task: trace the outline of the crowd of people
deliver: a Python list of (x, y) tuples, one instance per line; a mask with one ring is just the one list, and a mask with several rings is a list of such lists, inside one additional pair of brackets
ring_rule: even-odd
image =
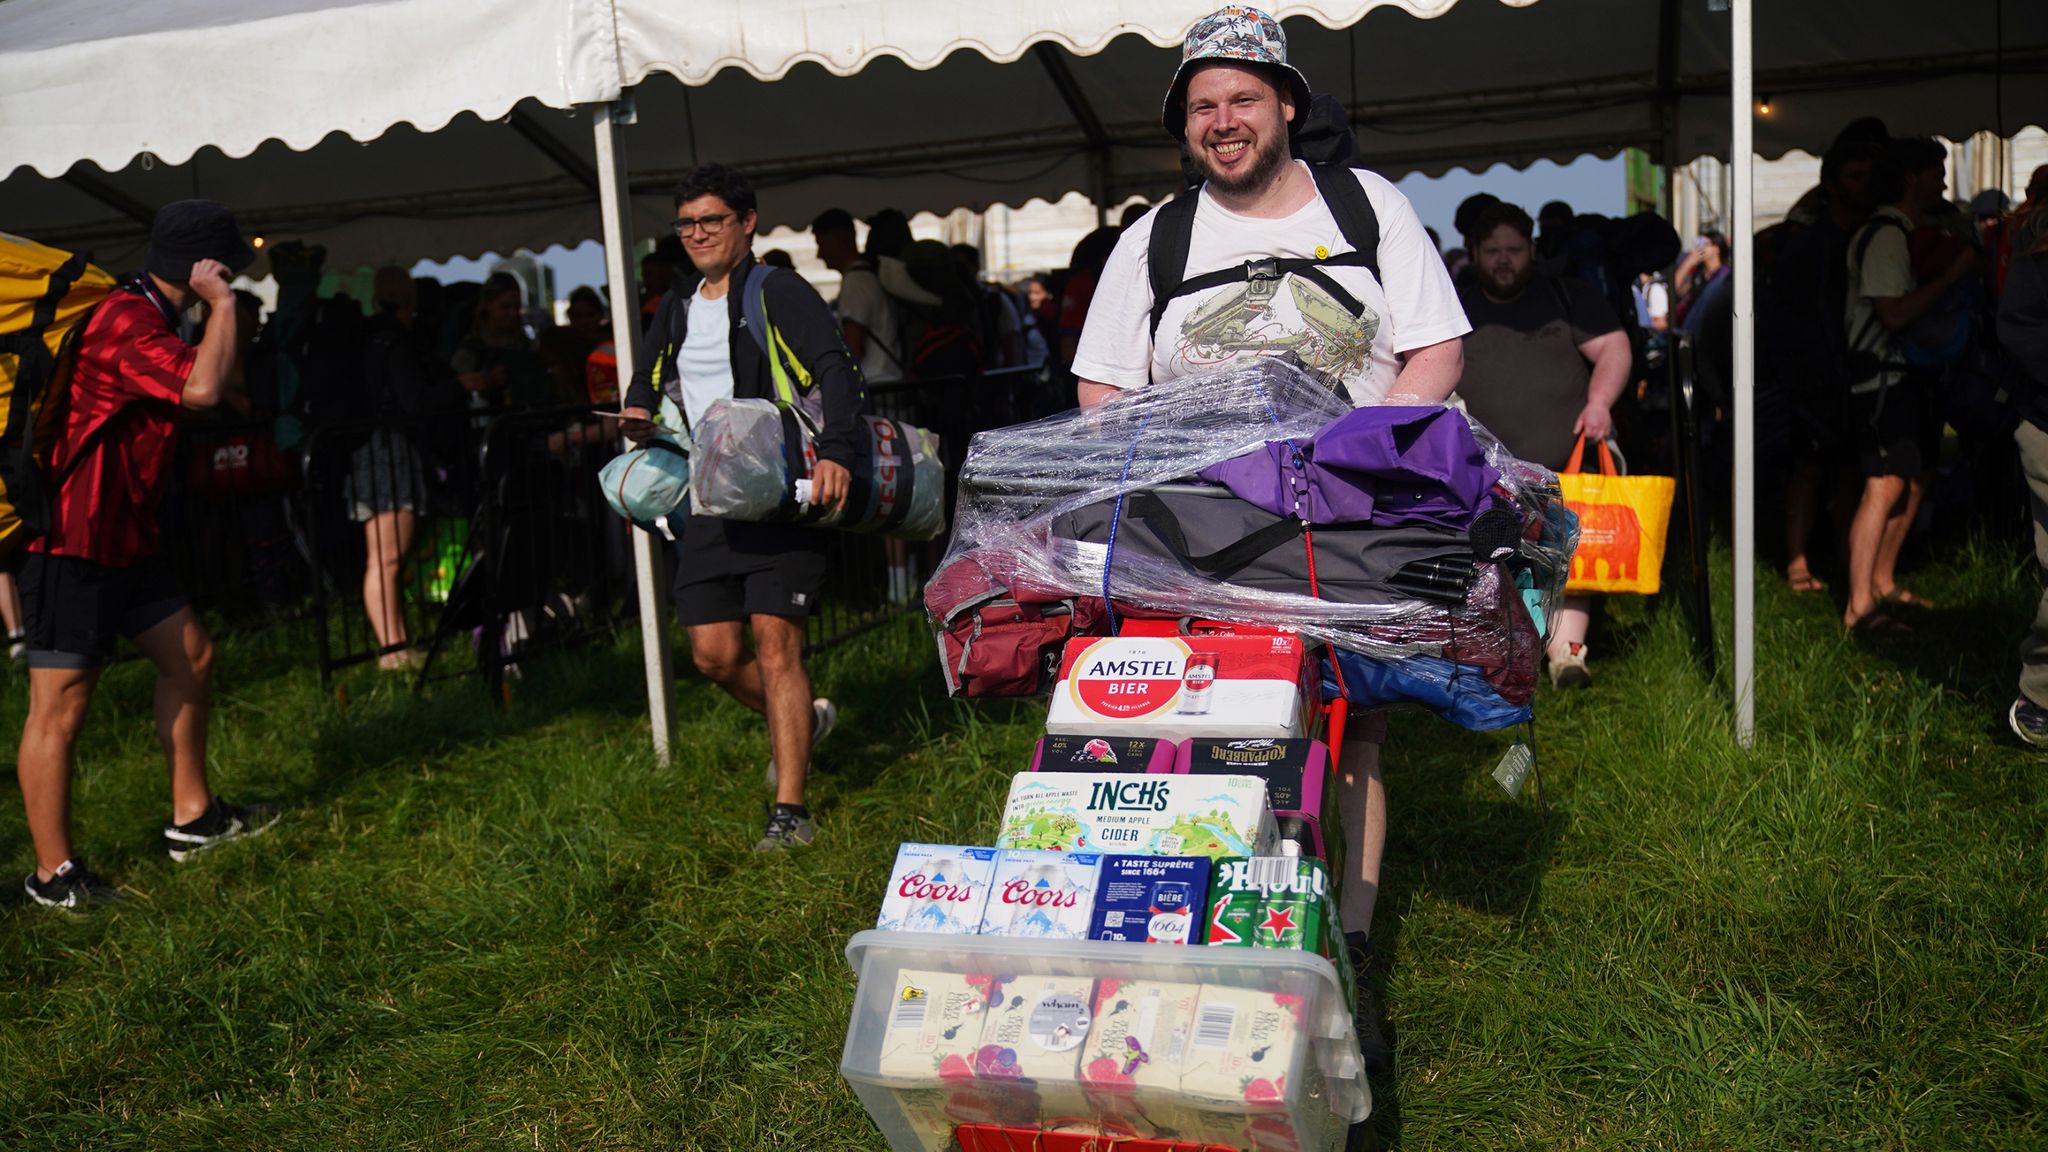
[[(158, 670), (156, 718), (173, 787), (163, 844), (174, 861), (270, 826), (275, 807), (223, 801), (206, 780), (208, 637), (160, 555), (164, 464), (183, 417), (232, 406), (274, 419), (283, 449), (300, 448), (307, 427), (354, 429), (335, 482), (365, 547), (361, 597), (386, 668), (413, 664), (398, 575), (424, 515), (471, 480), (438, 433), (497, 412), (619, 406), (615, 424), (572, 419), (561, 435), (642, 441), (662, 434), (665, 402), (686, 433), (721, 398), (778, 399), (800, 407), (816, 431), (810, 501), (831, 508), (847, 499), (869, 387), (1048, 364), (1069, 370), (1080, 407), (1248, 357), (1288, 355), (1355, 405), (1461, 403), (1516, 456), (1555, 470), (1612, 437), (1645, 462), (1673, 450), (1643, 413), (1670, 399), (1660, 365), (1681, 332), (1692, 342), (1708, 425), (1725, 417), (1732, 369), (1730, 244), (1715, 232), (1686, 244), (1653, 214), (1611, 220), (1550, 202), (1536, 213), (1483, 194), (1459, 207), (1457, 245), (1445, 251), (1394, 184), (1347, 161), (1306, 163), (1316, 100), (1271, 17), (1232, 6), (1196, 24), (1166, 94), (1161, 127), (1182, 149), (1196, 187), (1083, 238), (1068, 269), (1009, 288), (986, 280), (974, 249), (914, 239), (901, 212), (870, 216), (863, 246), (852, 214), (835, 208), (810, 222), (821, 260), (840, 276), (833, 304), (773, 253), (755, 258), (759, 206), (745, 175), (715, 163), (691, 169), (676, 187), (673, 232), (641, 263), (642, 305), (632, 331), (617, 332), (598, 293), (577, 289), (559, 326), (541, 321), (517, 278), (449, 286), (383, 268), (367, 305), (315, 294), (320, 254), (288, 244), (273, 249), (279, 307), (260, 331), (227, 282), (254, 257), (223, 206), (188, 200), (161, 209), (144, 269), (114, 293), (84, 332), (66, 424), (51, 463), (59, 481), (54, 525), (27, 553), (18, 608), (0, 587), (0, 611), (29, 668), (30, 708), (18, 762), (38, 864), (24, 885), (36, 902), (70, 908), (119, 896), (75, 854), (70, 837), (71, 750), (115, 638), (129, 637)], [(1943, 148), (1861, 120), (1827, 149), (1818, 186), (1757, 240), (1759, 429), (1792, 590), (1824, 592), (1822, 554), (1843, 574), (1843, 626), (1863, 636), (1905, 629), (1926, 600), (1900, 584), (1899, 558), (1953, 428), (1986, 510), (2008, 472), (2032, 485), (2037, 550), (2048, 567), (2048, 191), (2040, 171), (2017, 209), (1990, 195), (1961, 208), (1945, 200)], [(698, 671), (765, 721), (770, 743), (762, 852), (801, 847), (819, 834), (804, 797), (814, 751), (837, 717), (804, 668), (805, 622), (827, 591), (825, 534), (813, 528), (688, 516), (675, 545), (674, 607)], [(1358, 982), (1360, 1047), (1370, 1066), (1389, 1060), (1370, 993), (1371, 927), (1386, 833), (1382, 713), (1355, 718), (1336, 771), (1347, 853), (1340, 914)], [(1591, 599), (1569, 596), (1550, 624), (1546, 656), (1553, 686), (1590, 686)], [(2022, 740), (2048, 747), (2048, 596), (2044, 596), (2009, 721)], [(619, 381), (615, 339), (637, 340), (634, 374)], [(180, 329), (195, 302), (208, 307), (194, 340)], [(786, 372), (806, 381), (800, 397), (782, 392)]]

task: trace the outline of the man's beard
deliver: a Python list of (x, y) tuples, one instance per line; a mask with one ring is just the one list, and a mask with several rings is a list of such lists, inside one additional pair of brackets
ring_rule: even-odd
[(1196, 170), (1219, 190), (1232, 194), (1254, 191), (1271, 181), (1276, 172), (1289, 158), (1285, 132), (1276, 137), (1262, 137), (1253, 148), (1252, 162), (1240, 173), (1233, 175), (1221, 174), (1213, 168), (1208, 146), (1199, 144), (1190, 149)]
[(1498, 300), (1506, 301), (1518, 298), (1527, 287), (1533, 277), (1535, 269), (1533, 261), (1529, 264), (1524, 266), (1505, 284), (1501, 283), (1490, 268), (1482, 270), (1484, 286), (1488, 294)]

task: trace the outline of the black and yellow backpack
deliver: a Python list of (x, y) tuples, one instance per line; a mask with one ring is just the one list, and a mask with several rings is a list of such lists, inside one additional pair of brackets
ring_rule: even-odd
[(68, 399), (69, 369), (77, 343), (96, 305), (116, 286), (115, 278), (90, 263), (88, 254), (66, 252), (0, 232), (0, 557), (5, 557), (47, 530), (53, 493), (44, 469)]

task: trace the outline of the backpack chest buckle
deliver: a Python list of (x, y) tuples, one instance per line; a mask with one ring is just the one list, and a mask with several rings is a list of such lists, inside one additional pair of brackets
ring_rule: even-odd
[(1247, 281), (1278, 281), (1281, 277), (1277, 258), (1268, 258), (1263, 260), (1247, 261), (1245, 268)]

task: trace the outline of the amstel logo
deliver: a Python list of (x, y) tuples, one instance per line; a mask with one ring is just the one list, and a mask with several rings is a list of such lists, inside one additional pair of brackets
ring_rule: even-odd
[(1135, 719), (1170, 710), (1179, 697), (1189, 646), (1175, 638), (1123, 638), (1100, 640), (1083, 651), (1074, 662), (1068, 688), (1073, 703), (1082, 710), (1110, 719)]

